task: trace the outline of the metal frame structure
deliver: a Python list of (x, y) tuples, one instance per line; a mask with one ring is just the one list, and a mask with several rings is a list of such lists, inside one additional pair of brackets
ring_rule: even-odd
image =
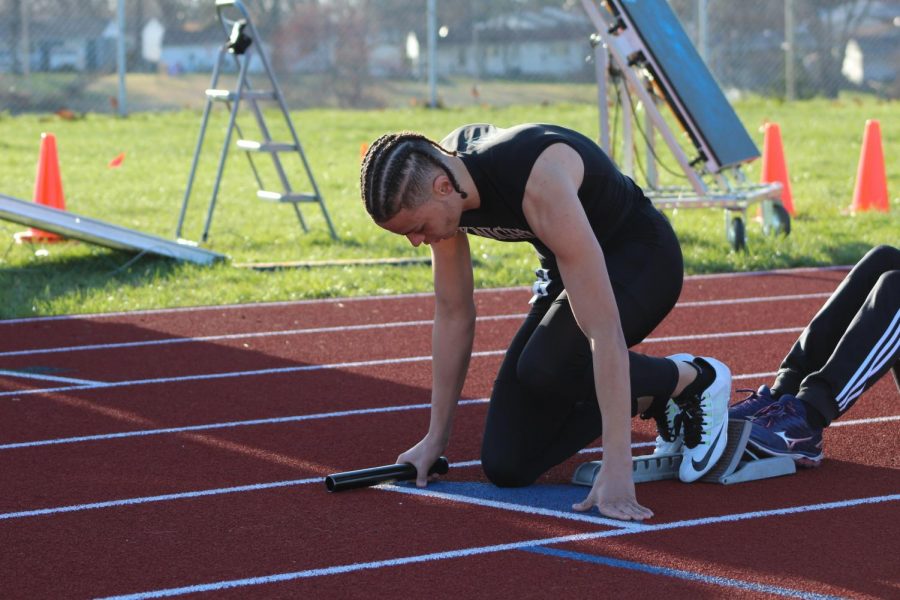
[(209, 265), (225, 259), (224, 255), (220, 254), (182, 242), (175, 242), (87, 217), (34, 202), (29, 202), (0, 194), (0, 219), (6, 220), (58, 234), (62, 236), (114, 249), (138, 252), (145, 252), (179, 260), (205, 265)]
[[(603, 0), (606, 9), (600, 10), (594, 0), (581, 0), (583, 8), (597, 31), (591, 36), (597, 77), (601, 146), (612, 155), (610, 117), (607, 99), (612, 88), (622, 114), (622, 131), (625, 154), (622, 160), (622, 169), (628, 175), (634, 177), (636, 139), (634, 135), (636, 112), (632, 113), (631, 94), (636, 96), (645, 113), (644, 133), (646, 156), (646, 178), (645, 193), (659, 209), (719, 207), (725, 210), (726, 237), (735, 250), (746, 249), (745, 226), (747, 207), (756, 202), (762, 202), (763, 226), (765, 233), (790, 233), (790, 217), (781, 204), (781, 183), (752, 184), (747, 182), (740, 165), (759, 156), (758, 151), (735, 164), (720, 164), (700, 128), (680, 101), (678, 91), (666, 77), (622, 3), (650, 2), (654, 0)], [(661, 187), (658, 183), (656, 133), (660, 136), (688, 181), (687, 187)], [(689, 158), (658, 108), (658, 98), (663, 98), (697, 150), (697, 158)]]
[[(236, 119), (242, 99), (246, 99), (261, 133), (262, 141), (238, 139), (235, 145), (246, 152), (259, 189), (257, 197), (264, 200), (291, 204), (305, 233), (309, 230), (299, 207), (299, 203), (318, 203), (328, 226), (332, 239), (337, 239), (337, 235), (291, 119), (284, 96), (277, 82), (262, 44), (262, 40), (242, 0), (216, 0), (217, 16), (227, 40), (220, 49), (213, 69), (210, 88), (206, 90), (206, 100), (200, 130), (176, 230), (176, 236), (180, 239), (213, 102), (224, 102), (229, 110), (229, 118), (224, 141), (220, 154), (211, 198), (208, 206), (201, 240), (207, 242), (225, 163), (234, 130), (244, 138)], [(277, 102), (292, 139), (286, 143), (273, 141), (258, 102), (262, 100)], [(293, 191), (279, 153), (298, 153), (313, 193), (300, 193)], [(283, 192), (267, 191), (251, 155), (256, 152), (265, 153), (271, 156)], [(222, 64), (228, 54), (232, 56), (238, 69), (238, 79), (234, 90), (217, 89)], [(264, 90), (253, 89), (248, 78), (249, 65), (254, 56), (258, 55), (272, 89)]]

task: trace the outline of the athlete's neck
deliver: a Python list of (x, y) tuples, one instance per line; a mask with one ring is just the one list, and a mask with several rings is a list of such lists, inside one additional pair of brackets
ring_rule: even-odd
[(467, 194), (463, 200), (462, 211), (477, 209), (480, 205), (480, 199), (479, 192), (471, 175), (462, 160), (457, 156), (444, 156), (446, 161), (456, 178), (461, 190)]

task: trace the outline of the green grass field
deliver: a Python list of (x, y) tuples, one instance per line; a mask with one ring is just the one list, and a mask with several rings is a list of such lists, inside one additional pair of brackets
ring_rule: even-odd
[[(766, 237), (753, 222), (748, 224), (748, 253), (734, 253), (726, 243), (721, 209), (676, 210), (668, 213), (684, 247), (687, 273), (698, 273), (851, 263), (876, 243), (897, 244), (900, 230), (900, 104), (853, 97), (836, 101), (819, 100), (791, 103), (757, 99), (741, 101), (735, 107), (760, 148), (762, 144), (761, 126), (766, 120), (780, 123), (798, 215), (789, 238)], [(230, 255), (234, 263), (427, 256), (427, 248), (414, 249), (402, 238), (385, 233), (370, 222), (358, 197), (359, 146), (390, 130), (415, 129), (437, 138), (463, 122), (488, 121), (501, 126), (530, 121), (551, 122), (573, 127), (596, 139), (598, 127), (596, 105), (585, 103), (539, 103), (501, 107), (479, 106), (433, 110), (413, 108), (372, 111), (302, 110), (292, 115), (341, 240), (332, 242), (317, 206), (303, 207), (312, 232), (304, 235), (290, 207), (270, 204), (255, 199), (256, 184), (245, 158), (237, 151), (230, 154), (207, 248)], [(430, 290), (429, 266), (323, 267), (265, 272), (236, 268), (231, 262), (204, 268), (146, 256), (139, 257), (78, 243), (41, 246), (15, 245), (12, 236), (24, 227), (0, 221), (0, 318), (369, 294), (382, 294)], [(199, 110), (170, 113), (138, 113), (125, 119), (89, 114), (73, 121), (51, 116), (0, 116), (0, 193), (31, 200), (41, 131), (56, 134), (67, 206), (69, 211), (173, 239), (200, 120)], [(892, 206), (889, 214), (844, 214), (851, 201), (865, 120), (880, 119)], [(476, 285), (483, 287), (530, 284), (536, 263), (530, 246), (473, 239)], [(186, 224), (185, 237), (199, 238), (227, 116), (222, 108), (214, 115)], [(296, 190), (309, 190), (297, 160), (288, 162)], [(121, 168), (109, 169), (107, 163), (122, 151), (127, 154)], [(759, 161), (746, 169), (750, 181), (759, 180)], [(256, 131), (246, 119), (242, 122), (248, 132)]]

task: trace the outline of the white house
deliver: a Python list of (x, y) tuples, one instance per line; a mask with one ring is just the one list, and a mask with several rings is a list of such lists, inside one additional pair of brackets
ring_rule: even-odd
[(463, 29), (452, 30), (438, 43), (437, 58), (438, 72), (442, 74), (501, 77), (546, 77), (563, 78), (586, 72), (585, 58), (591, 51), (588, 40), (593, 28), (581, 10), (569, 11), (552, 7), (545, 7), (538, 11), (523, 11), (474, 23)]
[[(218, 22), (201, 29), (190, 27), (183, 29), (166, 29), (163, 35), (160, 56), (160, 61), (171, 75), (187, 72), (211, 72), (217, 59), (219, 51), (228, 39), (222, 26)], [(261, 60), (255, 55), (249, 66), (249, 72), (254, 73), (264, 72)], [(223, 69), (234, 71), (235, 65), (233, 60), (227, 58), (223, 63)], [(271, 59), (271, 48), (265, 39), (262, 43), (267, 56)]]

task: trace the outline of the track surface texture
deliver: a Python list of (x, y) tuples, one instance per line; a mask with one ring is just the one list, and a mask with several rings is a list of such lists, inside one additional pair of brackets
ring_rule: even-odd
[[(527, 307), (528, 291), (519, 288), (477, 291), (478, 319), (474, 353), (448, 453), (451, 472), (422, 491), (404, 483), (334, 494), (325, 491), (324, 474), (389, 463), (424, 434), (428, 421), (433, 296), (426, 294), (0, 321), (0, 549), (0, 598), (199, 597), (234, 598), (745, 598), (800, 597), (900, 598), (900, 457), (900, 398), (890, 376), (881, 381), (825, 433), (826, 460), (819, 469), (801, 469), (794, 475), (734, 485), (663, 481), (638, 485), (638, 500), (655, 510), (655, 518), (637, 525), (570, 510), (588, 491), (568, 483), (577, 464), (601, 457), (600, 440), (526, 489), (498, 489), (487, 482), (477, 460), (492, 379)], [(687, 278), (679, 305), (638, 350), (658, 356), (681, 352), (718, 357), (732, 367), (734, 394), (768, 382), (793, 341), (845, 274), (842, 269), (800, 270)], [(633, 435), (634, 454), (649, 453), (655, 433), (650, 422), (635, 419)]]

